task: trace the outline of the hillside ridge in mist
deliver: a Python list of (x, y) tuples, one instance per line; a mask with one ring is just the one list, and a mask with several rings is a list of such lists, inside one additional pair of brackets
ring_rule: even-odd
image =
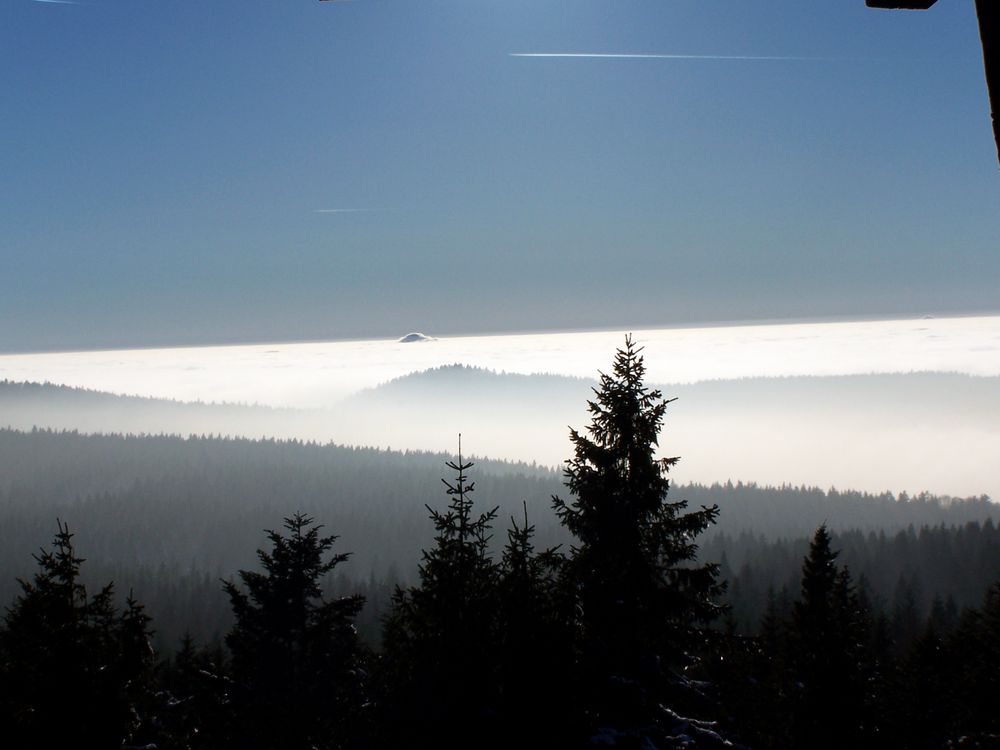
[[(1000, 495), (1000, 479), (992, 468), (1000, 451), (1000, 378), (946, 373), (912, 373), (903, 375), (809, 376), (706, 381), (695, 384), (661, 386), (665, 396), (678, 399), (669, 405), (661, 445), (664, 453), (683, 457), (676, 474), (684, 481), (708, 484), (734, 479), (769, 484), (851, 486), (873, 491), (930, 491), (940, 495)], [(208, 434), (289, 439), (440, 452), (452, 451), (459, 433), (466, 434), (468, 447), (478, 455), (557, 467), (570, 455), (569, 428), (585, 425), (593, 380), (553, 374), (528, 376), (455, 363), (415, 372), (363, 391), (326, 409), (295, 409), (220, 403), (206, 404), (114, 395), (59, 386), (0, 382), (0, 427), (74, 429), (89, 433)]]

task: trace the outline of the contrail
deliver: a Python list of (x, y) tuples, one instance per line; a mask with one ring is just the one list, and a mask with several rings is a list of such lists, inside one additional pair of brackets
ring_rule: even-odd
[(842, 60), (843, 58), (796, 56), (744, 55), (702, 55), (680, 54), (640, 54), (618, 53), (509, 53), (510, 57), (533, 58), (594, 58), (691, 60), (774, 61), (825, 61)]
[(84, 3), (77, 2), (74, 0), (31, 0), (34, 2), (52, 4), (80, 5), (83, 5)]

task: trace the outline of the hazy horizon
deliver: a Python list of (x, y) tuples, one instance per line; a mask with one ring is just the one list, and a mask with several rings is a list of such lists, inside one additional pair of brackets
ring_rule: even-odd
[(606, 366), (628, 332), (644, 347), (650, 382), (669, 384), (758, 376), (863, 374), (905, 372), (955, 372), (976, 375), (1000, 375), (1000, 316), (934, 317), (807, 323), (779, 322), (624, 330), (609, 329), (562, 332), (435, 337), (434, 341), (401, 343), (395, 338), (128, 349), (11, 354), (0, 354), (0, 378), (60, 384), (118, 393), (190, 401), (252, 403), (282, 407), (322, 408), (356, 392), (420, 370), (456, 363), (504, 372), (561, 374), (590, 379)]
[(982, 309), (928, 310), (923, 308), (898, 312), (861, 312), (821, 315), (789, 315), (771, 318), (713, 318), (672, 321), (636, 322), (632, 325), (531, 326), (522, 328), (473, 328), (451, 327), (433, 330), (416, 324), (407, 329), (405, 325), (392, 326), (376, 332), (310, 337), (289, 337), (272, 339), (253, 337), (241, 339), (195, 342), (189, 341), (153, 341), (141, 344), (109, 346), (72, 346), (53, 348), (0, 349), (0, 357), (23, 355), (68, 354), (92, 352), (134, 351), (171, 349), (195, 349), (279, 345), (352, 343), (366, 341), (398, 341), (408, 334), (419, 333), (430, 338), (466, 338), (615, 332), (624, 334), (634, 331), (692, 329), (741, 328), (754, 326), (883, 322), (968, 318), (986, 318), (1000, 316), (1000, 307)]
[[(648, 382), (682, 398), (669, 408), (662, 451), (684, 457), (676, 472), (683, 481), (749, 481), (846, 487), (871, 491), (1000, 496), (1000, 478), (992, 466), (1000, 450), (1000, 316), (647, 329), (631, 332), (644, 351)], [(487, 457), (557, 465), (570, 454), (567, 426), (584, 427), (590, 383), (608, 367), (626, 331), (452, 337), (413, 343), (379, 340), (129, 350), (0, 356), (0, 380), (48, 382), (104, 392), (209, 404), (258, 404), (278, 411), (230, 413), (225, 410), (121, 413), (121, 404), (80, 410), (73, 402), (33, 400), (7, 415), (8, 422), (25, 429), (35, 425), (94, 431), (206, 433), (293, 438), (404, 449), (451, 451), (458, 432), (466, 434), (468, 450)], [(448, 372), (456, 363), (481, 370)]]

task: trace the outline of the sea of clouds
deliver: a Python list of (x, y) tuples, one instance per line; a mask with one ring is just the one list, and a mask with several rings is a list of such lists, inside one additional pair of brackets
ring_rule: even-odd
[[(551, 373), (591, 378), (609, 367), (616, 349), (622, 345), (626, 331), (579, 332), (450, 337), (405, 343), (394, 340), (346, 341), (7, 355), (0, 356), (0, 379), (55, 383), (116, 393), (191, 401), (251, 403), (300, 408), (325, 408), (361, 390), (416, 371), (457, 363), (513, 373)], [(1000, 376), (1000, 316), (902, 320), (744, 325), (638, 330), (630, 332), (644, 348), (649, 382), (670, 384), (764, 376), (805, 376), (924, 372), (954, 372), (980, 376)]]
[[(660, 451), (684, 458), (672, 474), (681, 481), (712, 482), (734, 480), (957, 495), (1000, 494), (1000, 316), (876, 321), (767, 324), (636, 330), (631, 332), (644, 351), (648, 382), (665, 387), (665, 395), (681, 397), (669, 407)], [(454, 450), (458, 432), (465, 434), (468, 453), (557, 465), (572, 453), (567, 427), (585, 427), (587, 384), (579, 381), (544, 386), (545, 378), (517, 384), (526, 397), (512, 396), (511, 388), (460, 393), (461, 371), (425, 388), (402, 389), (411, 399), (357, 397), (360, 392), (409, 374), (456, 363), (505, 373), (545, 373), (592, 379), (609, 368), (625, 330), (435, 338), (415, 341), (377, 340), (8, 355), (0, 356), (0, 380), (47, 382), (113, 393), (200, 402), (255, 404), (301, 410), (239, 425), (211, 423), (140, 427), (139, 431), (208, 432), (261, 437), (264, 423), (269, 435), (404, 449)], [(32, 425), (91, 430), (101, 417), (77, 425), (53, 407), (44, 420), (30, 414), (0, 422), (23, 429)], [(550, 399), (542, 387), (557, 388)]]

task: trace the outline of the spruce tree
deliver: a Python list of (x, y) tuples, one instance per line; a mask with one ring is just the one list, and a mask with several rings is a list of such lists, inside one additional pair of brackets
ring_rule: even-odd
[(870, 637), (869, 615), (862, 608), (848, 570), (836, 564), (838, 553), (832, 549), (831, 536), (822, 524), (815, 533), (802, 568), (801, 597), (794, 607), (791, 638), (793, 678), (797, 689), (794, 700), (794, 743), (816, 747), (861, 747), (875, 740), (869, 706), (868, 686), (872, 675), (868, 645)]
[(325, 601), (321, 587), (324, 577), (349, 558), (349, 553), (329, 554), (337, 536), (320, 536), (321, 527), (307, 516), (297, 513), (283, 522), (287, 535), (267, 529), (271, 551), (257, 550), (262, 571), (239, 571), (242, 589), (233, 582), (224, 583), (236, 621), (226, 640), (232, 655), (234, 725), (231, 732), (234, 746), (272, 750), (343, 747), (350, 744), (350, 736), (359, 723), (359, 708), (362, 702), (361, 651), (353, 623), (364, 602), (359, 595)]
[(422, 552), (418, 585), (407, 589), (397, 588), (384, 628), (383, 678), (387, 695), (385, 728), (390, 735), (387, 745), (404, 739), (410, 747), (459, 747), (471, 742), (485, 747), (497, 738), (490, 722), (497, 713), (497, 566), (490, 556), (489, 544), (498, 508), (474, 514), (473, 485), (466, 473), (474, 464), (463, 460), (460, 441), (458, 460), (445, 464), (457, 473), (453, 483), (443, 479), (450, 502), (445, 512), (426, 506), (436, 531), (433, 548)]
[[(1000, 715), (997, 710), (1000, 700), (1000, 579), (987, 589), (982, 607), (967, 609), (963, 614), (959, 625), (949, 640), (952, 671), (957, 677), (948, 688), (956, 692), (964, 711), (957, 719), (963, 734), (969, 735), (967, 742), (969, 747), (996, 747), (1000, 736)], [(959, 740), (952, 745), (965, 747)]]
[(616, 355), (611, 374), (601, 373), (594, 399), (588, 402), (591, 422), (586, 435), (570, 430), (575, 455), (567, 462), (564, 478), (573, 500), (553, 499), (556, 513), (576, 539), (567, 572), (578, 605), (579, 657), (584, 683), (593, 693), (585, 700), (594, 706), (591, 722), (645, 722), (642, 705), (657, 706), (671, 670), (688, 667), (691, 656), (705, 644), (707, 625), (722, 611), (715, 599), (721, 594), (717, 564), (698, 564), (695, 538), (717, 519), (717, 505), (688, 512), (686, 501), (666, 501), (669, 486), (668, 471), (679, 459), (656, 457), (661, 428), (669, 400), (644, 384), (645, 366), (640, 349), (629, 336)]
[(57, 520), (58, 530), (51, 547), (34, 556), (39, 568), (32, 581), (19, 580), (22, 591), (6, 614), (0, 636), (0, 711), (3, 715), (5, 741), (12, 747), (117, 747), (133, 739), (148, 694), (152, 653), (149, 643), (149, 619), (130, 594), (126, 611), (118, 614), (113, 601), (113, 584), (107, 584), (90, 596), (80, 579), (80, 565), (85, 561), (76, 554), (68, 526)]
[(560, 583), (565, 560), (556, 548), (537, 552), (534, 546), (535, 527), (529, 523), (525, 503), (523, 521), (520, 525), (512, 516), (500, 564), (499, 577), (498, 641), (499, 659), (498, 681), (503, 724), (512, 744), (523, 743), (525, 737), (542, 746), (557, 746), (565, 741), (572, 711), (572, 633), (567, 626), (572, 605)]
[(198, 646), (190, 633), (184, 633), (173, 656), (159, 665), (156, 722), (157, 735), (152, 743), (163, 750), (212, 750), (226, 746), (231, 706), (232, 683), (228, 676), (228, 666), (222, 646), (218, 643), (212, 648)]

